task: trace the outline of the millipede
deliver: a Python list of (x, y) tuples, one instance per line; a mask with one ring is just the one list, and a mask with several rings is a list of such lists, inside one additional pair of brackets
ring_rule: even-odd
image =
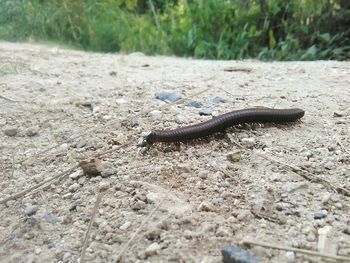
[(231, 126), (249, 123), (280, 123), (293, 122), (303, 117), (306, 111), (298, 108), (284, 109), (258, 108), (237, 110), (220, 115), (209, 120), (196, 124), (169, 130), (153, 130), (144, 138), (149, 145), (158, 142), (166, 142), (170, 143), (175, 142), (184, 142), (209, 136), (215, 133), (224, 131)]

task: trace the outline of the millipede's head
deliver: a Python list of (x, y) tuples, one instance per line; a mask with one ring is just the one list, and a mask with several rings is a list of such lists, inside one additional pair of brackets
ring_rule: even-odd
[(151, 144), (155, 142), (156, 140), (156, 131), (152, 131), (147, 135), (146, 135), (145, 139), (148, 144)]

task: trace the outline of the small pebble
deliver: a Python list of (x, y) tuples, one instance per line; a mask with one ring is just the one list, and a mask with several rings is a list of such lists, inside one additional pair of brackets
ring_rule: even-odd
[(149, 192), (146, 196), (146, 199), (147, 203), (151, 204), (152, 203), (156, 203), (159, 198), (159, 195), (158, 194), (153, 192)]
[(132, 208), (135, 210), (141, 210), (146, 208), (146, 203), (140, 200), (138, 200), (133, 206)]
[(210, 101), (212, 103), (216, 104), (221, 103), (225, 103), (226, 101), (227, 100), (219, 96), (215, 96), (211, 98)]
[(47, 243), (46, 241), (48, 249), (54, 248), (55, 247), (55, 243), (51, 240), (47, 240)]
[(108, 190), (110, 187), (110, 183), (106, 181), (104, 181), (100, 183), (99, 186), (99, 191), (102, 192)]
[(192, 100), (193, 101), (189, 101), (185, 106), (197, 108), (200, 108), (204, 105), (200, 102), (196, 101)]
[(310, 242), (314, 242), (316, 240), (316, 236), (315, 233), (311, 232), (309, 232), (306, 238), (306, 240)]
[(58, 217), (54, 215), (49, 213), (45, 213), (43, 216), (43, 217), (47, 222), (52, 223), (56, 223), (61, 221), (62, 220)]
[(214, 206), (210, 203), (206, 201), (202, 202), (198, 207), (198, 210), (201, 211), (210, 212), (215, 211), (215, 210)]
[(241, 141), (242, 145), (248, 148), (252, 148), (255, 144), (256, 143), (256, 139), (252, 137), (248, 137), (250, 138), (243, 138)]
[(59, 145), (57, 149), (57, 152), (62, 153), (66, 152), (69, 148), (69, 145), (66, 143), (62, 143), (64, 144)]
[(119, 227), (119, 229), (124, 231), (128, 229), (131, 224), (132, 223), (128, 221), (127, 220), (124, 224)]
[(34, 126), (27, 128), (25, 132), (25, 133), (28, 137), (32, 137), (38, 134), (39, 130), (39, 127), (37, 126)]
[(345, 226), (344, 230), (343, 228), (343, 233), (348, 234), (346, 235), (350, 235), (350, 226)]
[(69, 210), (70, 211), (76, 211), (77, 209), (78, 204), (75, 202), (73, 202), (70, 207)]
[(159, 92), (155, 94), (156, 99), (157, 99), (167, 102), (174, 102), (182, 98), (181, 97), (181, 96), (175, 93), (171, 92)]
[(76, 171), (68, 176), (70, 177), (69, 178), (73, 179), (71, 180), (76, 180), (83, 175), (83, 174), (82, 170), (78, 170)]
[(251, 216), (251, 212), (248, 210), (244, 210), (240, 212), (237, 216), (237, 218), (239, 221), (246, 220)]
[(200, 111), (199, 110), (199, 115), (202, 116), (211, 116), (213, 113), (211, 109), (204, 109)]
[(101, 175), (101, 171), (103, 170), (100, 159), (95, 158), (93, 158), (89, 160), (84, 160), (79, 163), (79, 165), (82, 169), (84, 174), (90, 176), (96, 176)]
[(198, 175), (201, 179), (205, 179), (208, 178), (209, 172), (205, 170), (203, 170), (199, 172)]
[(36, 247), (34, 251), (35, 254), (38, 255), (42, 252), (42, 249), (40, 247)]
[(34, 181), (37, 183), (39, 183), (43, 181), (44, 179), (44, 175), (40, 174), (38, 174), (34, 176)]
[(180, 114), (176, 116), (176, 123), (181, 124), (188, 123), (188, 120), (186, 116), (181, 114)]
[(158, 252), (161, 248), (161, 246), (156, 242), (154, 242), (145, 249), (145, 255), (149, 257), (150, 256), (152, 256), (158, 253)]
[(61, 197), (64, 199), (68, 199), (72, 197), (72, 193), (69, 192), (65, 194)]
[(71, 192), (72, 193), (77, 191), (80, 187), (81, 186), (77, 183), (72, 184), (71, 187), (70, 185), (68, 189), (70, 193)]
[(30, 205), (26, 207), (24, 211), (27, 216), (31, 216), (35, 214), (38, 210), (38, 206), (36, 205)]
[(12, 136), (16, 136), (18, 132), (18, 127), (15, 125), (9, 125), (11, 126), (6, 126), (3, 130), (5, 134), (6, 135), (12, 137)]
[(236, 152), (231, 152), (226, 155), (227, 160), (231, 161), (232, 162), (239, 162), (241, 159), (241, 151), (234, 151)]
[(216, 236), (221, 237), (227, 237), (231, 235), (232, 233), (232, 232), (229, 228), (221, 226), (219, 227), (218, 228), (216, 232)]
[(327, 217), (328, 212), (325, 210), (321, 210), (314, 213), (314, 219), (317, 220), (322, 219)]
[(287, 262), (290, 263), (294, 262), (295, 260), (295, 252), (291, 251), (287, 251), (286, 254)]
[(148, 114), (153, 121), (158, 121), (162, 120), (163, 116), (161, 111), (157, 110), (152, 110), (154, 111), (149, 112), (149, 114)]
[(342, 209), (343, 207), (342, 203), (338, 202), (333, 205), (338, 209)]
[(63, 256), (62, 260), (64, 263), (68, 262), (71, 257), (71, 253), (70, 252), (66, 252)]
[(226, 246), (222, 248), (221, 251), (223, 258), (223, 262), (226, 263), (258, 263), (258, 262), (252, 254), (248, 251), (244, 250), (239, 247), (235, 246)]

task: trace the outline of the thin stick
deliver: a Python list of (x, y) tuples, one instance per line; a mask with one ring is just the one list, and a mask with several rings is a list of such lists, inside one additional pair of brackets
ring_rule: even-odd
[(85, 261), (85, 256), (89, 238), (93, 222), (97, 213), (97, 210), (101, 201), (102, 197), (102, 195), (100, 192), (97, 196), (93, 209), (91, 213), (90, 221), (88, 227), (83, 243), (83, 245), (80, 257), (80, 263), (84, 263)]
[[(0, 204), (6, 204), (9, 200), (14, 200), (27, 194), (52, 181), (56, 179), (60, 179), (64, 177), (72, 172), (77, 168), (79, 167), (79, 163), (72, 167), (62, 172), (57, 175), (55, 175), (33, 186), (13, 195), (4, 199), (0, 200)], [(95, 155), (91, 158), (99, 158), (105, 155), (123, 147), (127, 146), (131, 144), (131, 142), (129, 142), (123, 145), (121, 145), (115, 149), (111, 149)]]
[(304, 254), (326, 258), (343, 261), (350, 261), (350, 257), (340, 256), (322, 253), (321, 253), (314, 251), (296, 248), (292, 247), (276, 245), (267, 243), (268, 242), (262, 242), (250, 240), (244, 240), (241, 242), (245, 245), (252, 245), (281, 250), (287, 251), (291, 251)]
[(350, 151), (346, 149), (339, 138), (337, 138), (337, 142), (343, 150), (344, 151), (348, 154), (350, 154)]
[(17, 199), (17, 198), (21, 197), (34, 190), (56, 179), (59, 179), (67, 174), (71, 172), (79, 166), (77, 163), (76, 165), (62, 172), (57, 175), (51, 177), (35, 185), (20, 192), (8, 197), (1, 200), (0, 199), (0, 204), (6, 204), (8, 201)]

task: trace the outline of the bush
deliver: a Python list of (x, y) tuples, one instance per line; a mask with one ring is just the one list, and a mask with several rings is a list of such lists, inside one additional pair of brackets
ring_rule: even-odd
[(73, 45), (88, 50), (108, 52), (128, 52), (139, 51), (149, 54), (170, 54), (215, 59), (230, 59), (257, 58), (265, 60), (300, 60), (333, 59), (345, 60), (350, 58), (350, 5), (348, 0), (309, 0), (297, 1), (275, 0), (153, 0), (84, 0), (80, 1), (58, 0), (0, 0), (0, 38), (11, 40), (25, 40), (29, 38), (40, 40), (48, 40)]

